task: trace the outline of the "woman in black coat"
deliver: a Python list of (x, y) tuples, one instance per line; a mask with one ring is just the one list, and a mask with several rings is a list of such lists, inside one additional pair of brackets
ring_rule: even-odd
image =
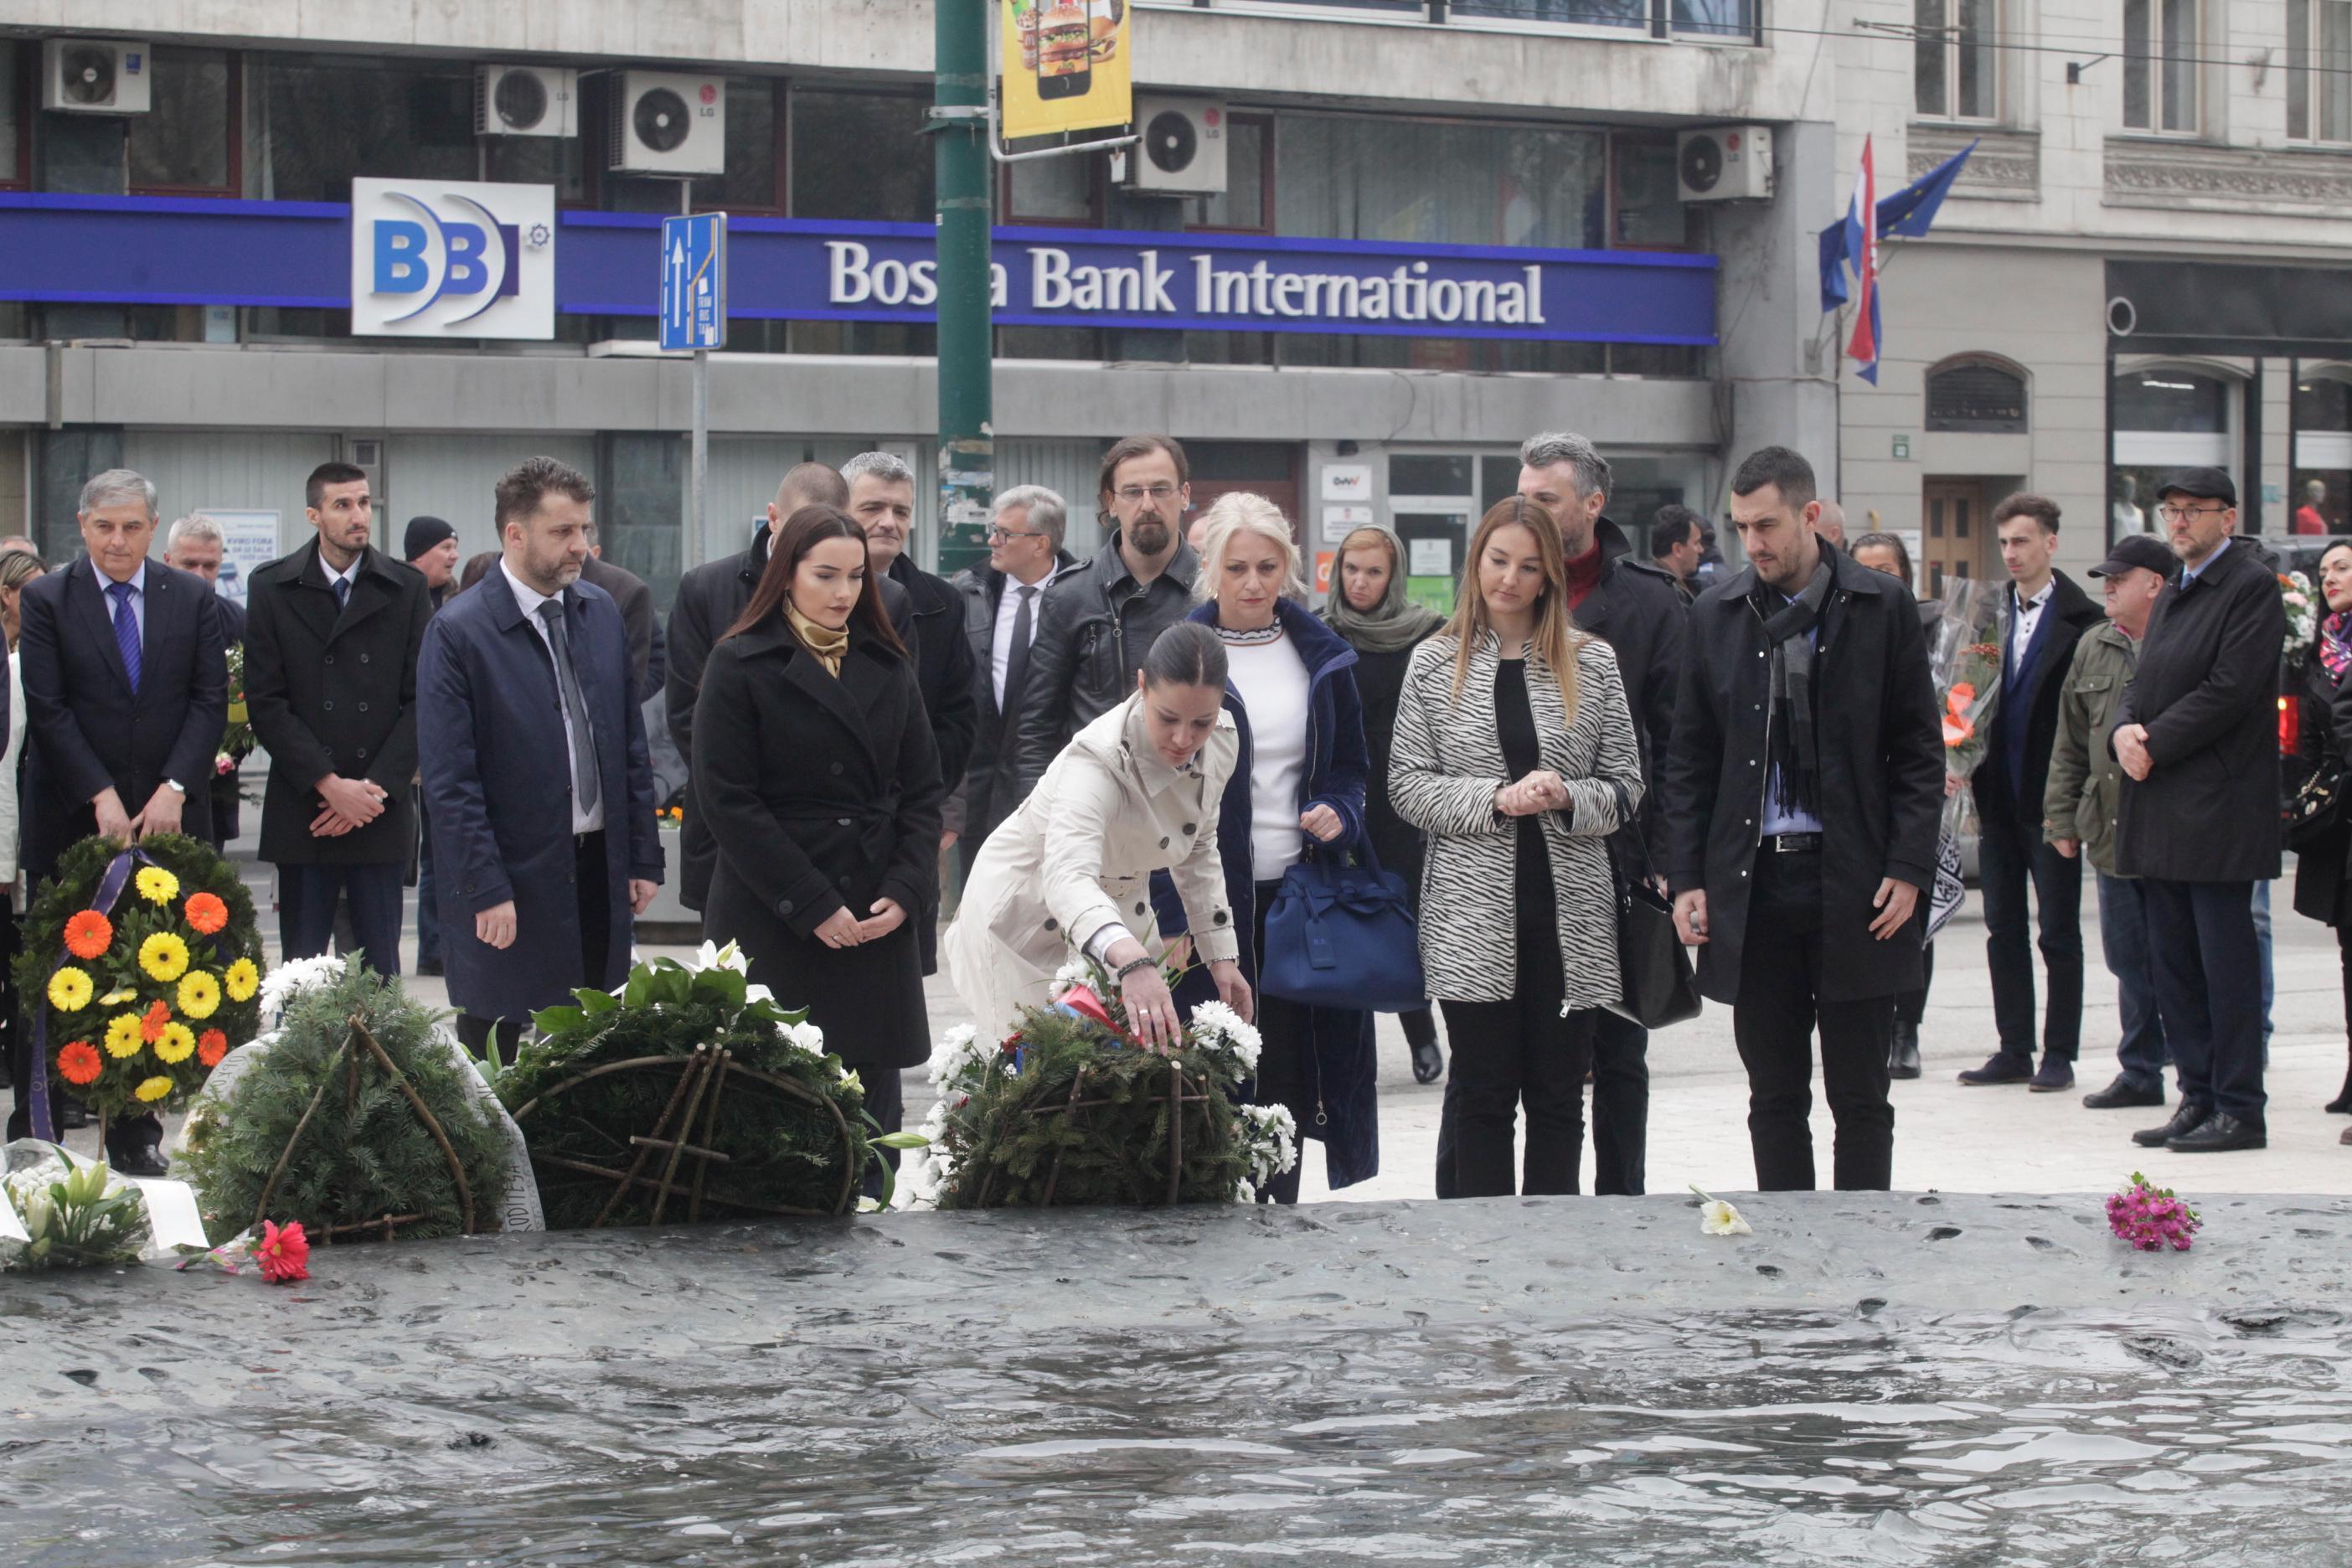
[(916, 919), (933, 901), (943, 793), (934, 741), (909, 658), (882, 610), (859, 524), (833, 507), (805, 506), (784, 521), (751, 602), (709, 655), (693, 726), (692, 789), (719, 849), (703, 925), (711, 941), (737, 941), (750, 962), (750, 980), (771, 987), (782, 1005), (806, 1008), (833, 1052), (864, 1079), (866, 1108), (887, 1131), (900, 1125), (899, 1070), (928, 1059), (929, 1044)]
[[(2299, 687), (2301, 721), (2298, 751), (2299, 772), (2305, 775), (2327, 764), (2342, 770), (2352, 758), (2352, 542), (2331, 545), (2320, 562), (2319, 584), (2325, 608), (2311, 653), (2304, 664)], [(2352, 875), (2347, 875), (2347, 861), (2352, 861), (2352, 823), (2340, 813), (2335, 825), (2299, 848), (2294, 899), (2294, 911), (2335, 929), (2342, 956), (2348, 1042), (2352, 1042)], [(2352, 1112), (2352, 1066), (2348, 1066), (2343, 1091), (2325, 1108), (2334, 1113)], [(2352, 1144), (2352, 1129), (2341, 1140)]]
[[(1412, 650), (1444, 626), (1444, 617), (1406, 598), (1403, 550), (1398, 536), (1382, 525), (1365, 525), (1351, 531), (1341, 542), (1320, 617), (1358, 652), (1356, 676), (1370, 765), (1366, 796), (1367, 834), (1384, 869), (1402, 878), (1412, 896), (1416, 919), (1423, 856), (1423, 835), (1395, 814), (1388, 791), (1391, 746), (1401, 690)], [(1399, 1017), (1412, 1051), (1415, 1081), (1433, 1084), (1444, 1070), (1433, 1007), (1425, 1005)]]

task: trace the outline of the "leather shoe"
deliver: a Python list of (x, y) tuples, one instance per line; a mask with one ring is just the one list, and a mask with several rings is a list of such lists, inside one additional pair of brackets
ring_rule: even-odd
[(1981, 1068), (1963, 1070), (1957, 1077), (1960, 1083), (1972, 1086), (1990, 1086), (2028, 1082), (2035, 1076), (2031, 1058), (2019, 1058), (2004, 1052), (1994, 1054)]
[(2215, 1113), (2189, 1132), (2168, 1139), (2165, 1148), (2174, 1152), (2202, 1152), (2260, 1149), (2266, 1147), (2266, 1130), (2262, 1126), (2223, 1113)]
[(2162, 1107), (2166, 1102), (2166, 1094), (2161, 1083), (2151, 1088), (2137, 1085), (2126, 1075), (2119, 1075), (2105, 1089), (2084, 1096), (2083, 1104), (2087, 1108), (2098, 1110), (2140, 1107)]
[(1894, 1025), (1889, 1060), (1889, 1077), (1897, 1079), (1915, 1079), (1922, 1076), (1917, 1028), (1916, 1025), (1898, 1020)]
[(148, 1142), (110, 1152), (108, 1163), (115, 1173), (127, 1177), (159, 1178), (168, 1175), (170, 1167), (156, 1143)]
[(2072, 1089), (2074, 1083), (2072, 1060), (2056, 1057), (2053, 1053), (2045, 1053), (2039, 1069), (2033, 1076), (2029, 1085), (2030, 1091), (2038, 1093), (2055, 1092)]
[(2147, 1148), (2165, 1148), (2173, 1140), (2193, 1131), (2214, 1114), (2211, 1105), (2183, 1100), (2168, 1123), (2160, 1127), (2135, 1131), (2131, 1136), (2136, 1144)]
[(1433, 1042), (1415, 1044), (1411, 1047), (1413, 1075), (1416, 1082), (1424, 1085), (1435, 1083), (1444, 1073), (1444, 1065), (1441, 1048)]
[(445, 963), (441, 958), (419, 958), (415, 963), (414, 975), (420, 977), (441, 977), (445, 975)]

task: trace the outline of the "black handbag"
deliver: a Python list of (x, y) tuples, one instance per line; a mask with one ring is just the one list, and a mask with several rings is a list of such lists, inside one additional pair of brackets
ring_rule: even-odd
[(2287, 847), (2301, 853), (2332, 832), (2343, 819), (2342, 808), (2346, 780), (2342, 761), (2332, 756), (2319, 763), (2282, 808), (2282, 827)]
[(1618, 947), (1622, 984), (1622, 999), (1606, 1009), (1644, 1028), (1654, 1029), (1696, 1018), (1704, 1006), (1691, 958), (1675, 928), (1671, 902), (1655, 889), (1655, 874), (1627, 791), (1612, 780), (1618, 800), (1621, 828), (1639, 851), (1643, 873), (1639, 879), (1617, 879)]

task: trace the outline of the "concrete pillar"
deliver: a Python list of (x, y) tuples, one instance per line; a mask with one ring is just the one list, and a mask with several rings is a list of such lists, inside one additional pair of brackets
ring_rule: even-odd
[(1787, 445), (1810, 458), (1827, 494), (1835, 494), (1839, 484), (1838, 344), (1830, 321), (1819, 308), (1817, 233), (1839, 212), (1834, 127), (1828, 122), (1800, 122), (1782, 128), (1775, 139), (1775, 195), (1769, 203), (1727, 203), (1716, 210), (1714, 230), (1719, 263), (1719, 371), (1728, 394), (1729, 421), (1723, 434), (1725, 490), (1707, 500), (1711, 511), (1719, 516), (1730, 473), (1746, 454), (1766, 445)]

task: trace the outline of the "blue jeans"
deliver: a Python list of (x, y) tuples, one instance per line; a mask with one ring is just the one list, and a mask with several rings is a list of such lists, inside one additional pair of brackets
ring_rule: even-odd
[(2116, 1049), (2122, 1074), (2137, 1089), (2161, 1089), (2170, 1052), (2155, 991), (2142, 884), (2137, 880), (2097, 873), (2097, 893), (2105, 963), (2117, 983), (2122, 1034)]

